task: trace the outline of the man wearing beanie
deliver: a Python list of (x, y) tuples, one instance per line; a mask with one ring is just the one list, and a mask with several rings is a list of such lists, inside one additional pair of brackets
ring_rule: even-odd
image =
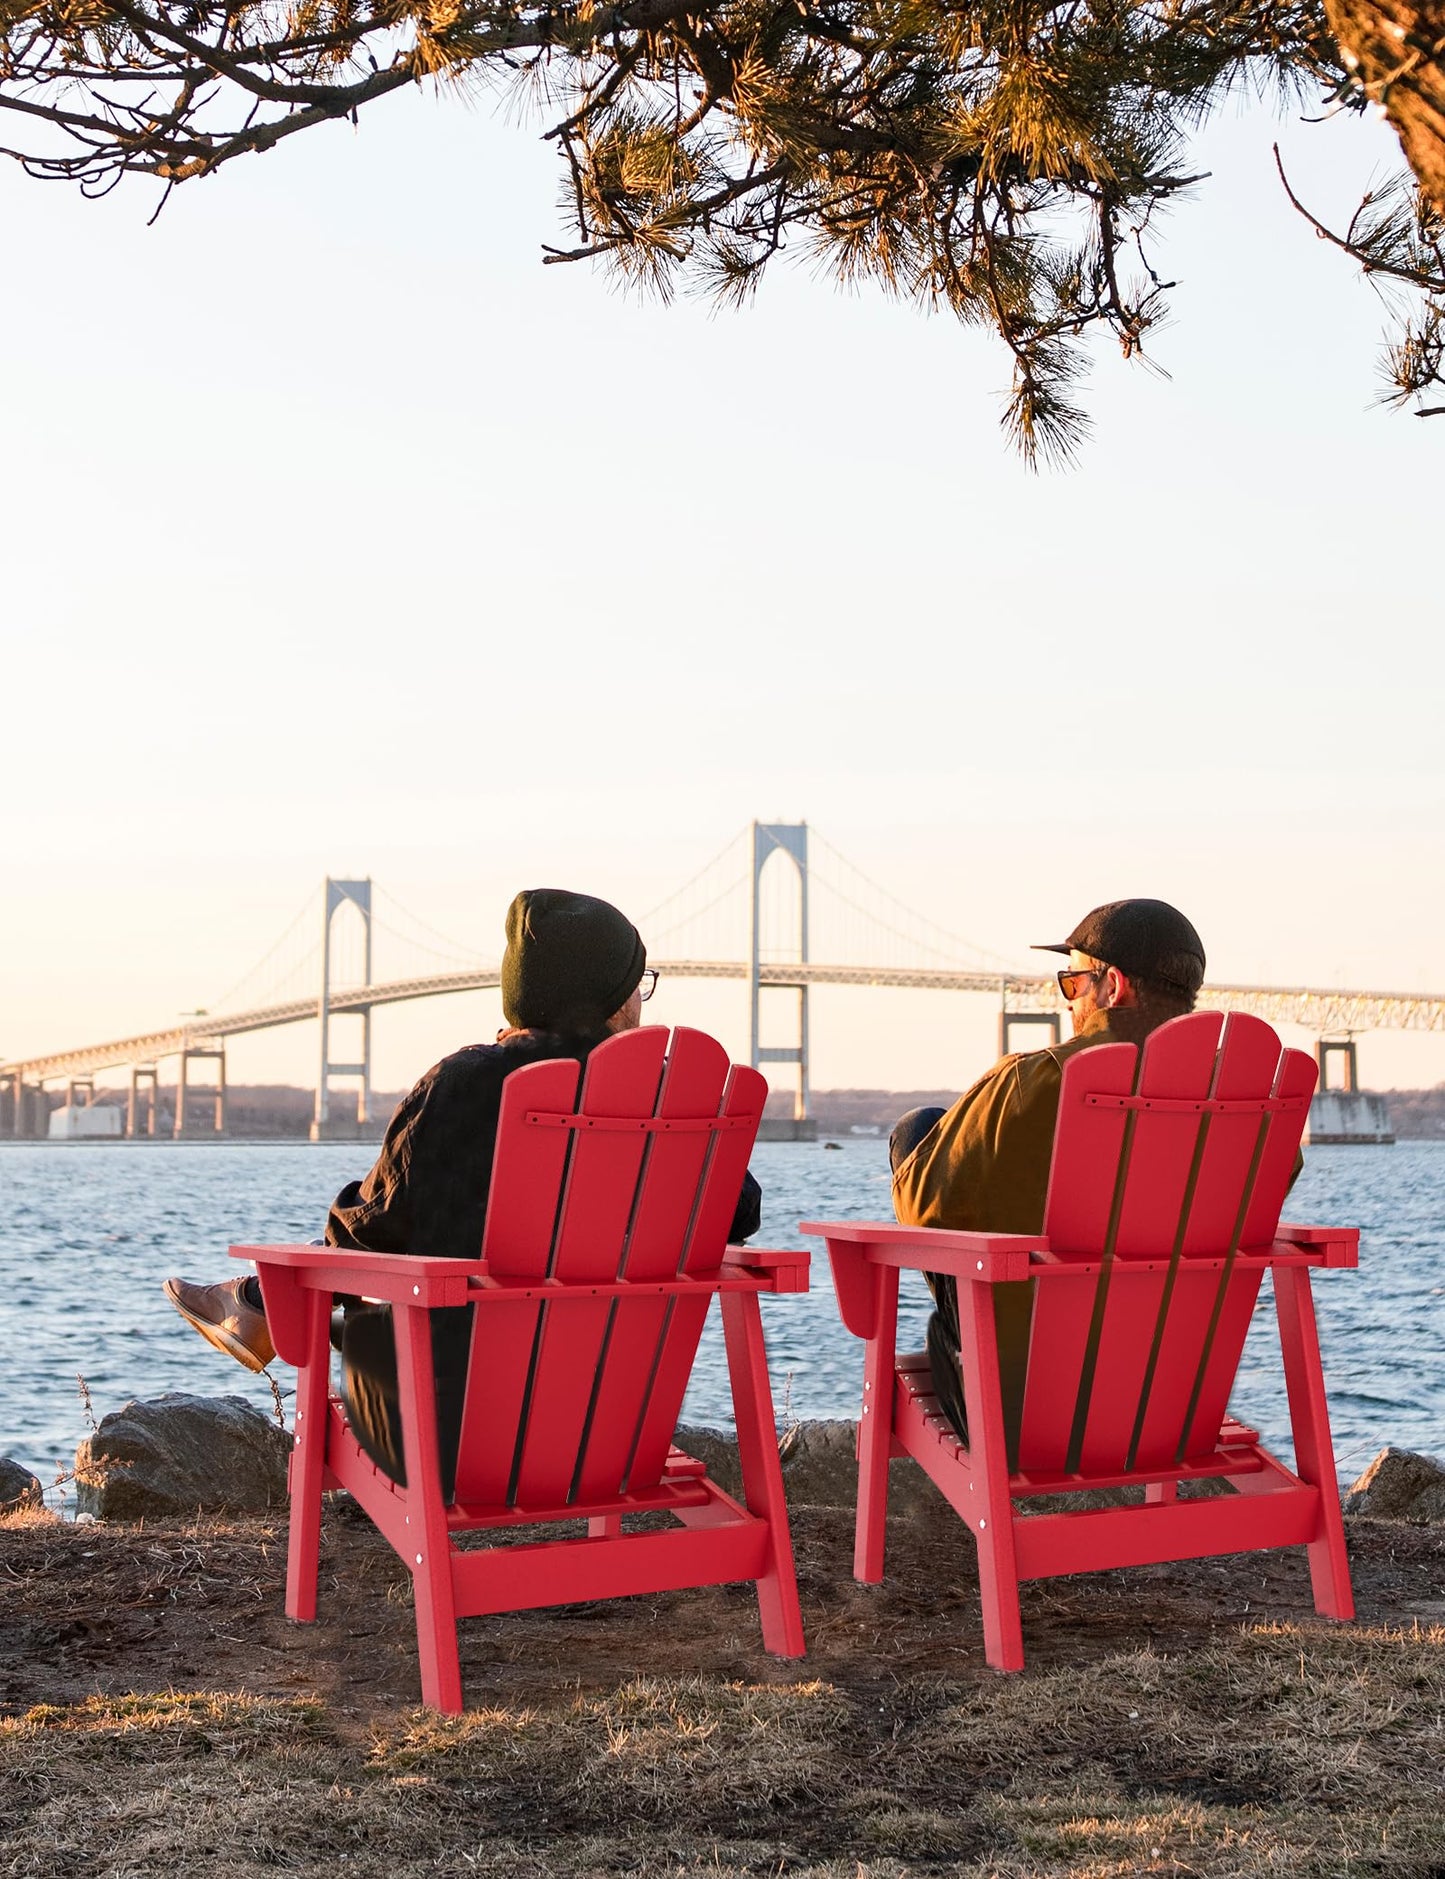
[[(1066, 939), (1037, 948), (1068, 956), (1068, 967), (1058, 974), (1061, 993), (1070, 1007), (1073, 1037), (1050, 1049), (1006, 1056), (948, 1109), (912, 1110), (896, 1124), (890, 1140), (895, 1212), (900, 1223), (923, 1227), (1040, 1234), (1065, 1061), (1079, 1052), (1109, 1042), (1140, 1043), (1156, 1026), (1192, 1010), (1206, 971), (1204, 948), (1192, 924), (1177, 909), (1157, 899), (1130, 899), (1107, 903), (1086, 914)], [(928, 1274), (936, 1305), (927, 1327), (930, 1368), (940, 1406), (965, 1440), (967, 1435), (961, 1375), (957, 1299), (952, 1277)], [(993, 1288), (1006, 1428), (1013, 1446), (1021, 1417), (1032, 1287), (1025, 1281)]]
[[(500, 986), (507, 1027), (493, 1044), (464, 1047), (428, 1070), (397, 1108), (372, 1171), (342, 1189), (328, 1213), (324, 1243), (358, 1250), (476, 1259), (481, 1246), (504, 1080), (519, 1067), (548, 1059), (573, 1056), (580, 1064), (607, 1035), (639, 1026), (645, 996), (646, 951), (635, 927), (608, 901), (558, 888), (519, 892), (507, 911)], [(364, 1448), (392, 1479), (404, 1480), (393, 1331), (389, 1307), (348, 1302), (340, 1333), (344, 1390), (351, 1424)], [(169, 1278), (163, 1288), (181, 1315), (210, 1342), (255, 1371), (275, 1357), (255, 1276), (209, 1285)], [(432, 1316), (443, 1487), (449, 1498), (454, 1474), (470, 1337), (471, 1307), (438, 1309)], [(758, 1230), (761, 1191), (748, 1173), (731, 1229), (732, 1240), (743, 1240)]]

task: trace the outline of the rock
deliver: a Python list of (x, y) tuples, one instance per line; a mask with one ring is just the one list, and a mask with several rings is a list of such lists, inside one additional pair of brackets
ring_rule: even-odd
[[(857, 1500), (856, 1426), (850, 1419), (802, 1421), (786, 1430), (779, 1443), (786, 1497), (791, 1507), (808, 1505), (853, 1510)], [(741, 1495), (741, 1476), (736, 1440), (731, 1433), (685, 1424), (675, 1432), (677, 1445), (705, 1465), (711, 1478), (728, 1493)], [(909, 1516), (933, 1505), (942, 1505), (941, 1497), (914, 1462), (900, 1459), (890, 1466), (889, 1506), (893, 1516)]]
[(43, 1505), (42, 1485), (38, 1478), (21, 1464), (8, 1457), (0, 1457), (0, 1514), (10, 1513), (37, 1508)]
[(676, 1446), (704, 1465), (710, 1478), (726, 1492), (736, 1497), (741, 1496), (741, 1471), (735, 1435), (699, 1425), (679, 1425), (674, 1436)]
[(786, 1432), (780, 1445), (786, 1494), (790, 1504), (850, 1508), (855, 1505), (857, 1488), (856, 1427), (852, 1420), (821, 1420), (799, 1422)]
[(1344, 1503), (1345, 1512), (1381, 1518), (1421, 1521), (1445, 1521), (1445, 1465), (1431, 1457), (1391, 1446), (1381, 1450), (1347, 1492)]
[(170, 1392), (151, 1401), (133, 1401), (103, 1418), (95, 1434), (80, 1444), (76, 1454), (77, 1510), (104, 1518), (123, 1519), (207, 1512), (259, 1511), (285, 1502), (291, 1436), (241, 1397), (204, 1398)]

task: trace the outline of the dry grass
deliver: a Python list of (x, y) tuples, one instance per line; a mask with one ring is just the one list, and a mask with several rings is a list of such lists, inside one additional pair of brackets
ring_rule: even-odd
[(368, 1528), (328, 1513), (320, 1624), (297, 1629), (279, 1617), (285, 1527), (265, 1520), (176, 1522), (136, 1529), (18, 1520), (0, 1532), (0, 1875), (153, 1879), (243, 1879), (299, 1871), (387, 1879), (424, 1875), (804, 1875), (806, 1879), (1101, 1879), (1154, 1872), (1214, 1879), (1445, 1878), (1445, 1551), (1441, 1532), (1356, 1522), (1351, 1543), (1363, 1623), (1335, 1628), (1311, 1618), (1303, 1559), (1198, 1564), (1029, 1587), (1024, 1614), (1030, 1670), (1005, 1680), (982, 1666), (971, 1561), (955, 1527), (919, 1516), (901, 1524), (883, 1588), (857, 1588), (848, 1575), (847, 1514), (803, 1507), (796, 1518), (811, 1655), (802, 1665), (778, 1664), (759, 1650), (752, 1595), (738, 1588), (487, 1620), (463, 1627), (468, 1713), (444, 1719), (416, 1707), (415, 1637), (396, 1560)]
[(1440, 1629), (1305, 1631), (1284, 1625), (1255, 1628), (1184, 1659), (1151, 1650), (1115, 1654), (1091, 1664), (963, 1685), (910, 1680), (860, 1694), (820, 1680), (776, 1686), (696, 1677), (635, 1679), (609, 1692), (444, 1718), (416, 1709), (357, 1730), (339, 1729), (321, 1701), (170, 1692), (38, 1706), (0, 1723), (0, 1869), (10, 1874), (243, 1875), (321, 1869), (379, 1879), (415, 1874), (804, 1873), (815, 1879), (891, 1879), (927, 1873), (1103, 1879), (1112, 1874), (1424, 1876), (1445, 1871), (1445, 1641)]

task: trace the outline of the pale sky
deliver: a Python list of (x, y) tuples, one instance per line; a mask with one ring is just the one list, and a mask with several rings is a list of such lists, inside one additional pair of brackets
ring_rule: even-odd
[[(1019, 967), (1097, 901), (1135, 892), (1171, 898), (1195, 919), (1217, 980), (1445, 990), (1439, 551), (1444, 426), (1375, 407), (1382, 312), (1371, 288), (1292, 213), (1268, 151), (1280, 135), (1297, 189), (1337, 220), (1395, 164), (1394, 137), (1376, 123), (1306, 127), (1255, 111), (1216, 126), (1199, 152), (1216, 179), (1171, 215), (1161, 262), (1179, 284), (1152, 376), (1101, 350), (1087, 397), (1098, 428), (1074, 472), (1026, 473), (996, 429), (1008, 364), (990, 337), (783, 265), (742, 314), (625, 299), (596, 270), (539, 266), (540, 244), (560, 238), (555, 160), (534, 134), (451, 97), (414, 96), (177, 191), (154, 229), (144, 185), (89, 205), (64, 189), (0, 172), (12, 263), (0, 504), (5, 552), (0, 1058), (156, 1028), (216, 999), (263, 956), (326, 873), (368, 875), (425, 921), (496, 956), (506, 902), (520, 885), (565, 884), (604, 894), (638, 916), (676, 889), (752, 818), (807, 820), (876, 882)], [(996, 1019), (988, 1001), (827, 992), (814, 1005), (814, 1085), (962, 1086), (988, 1061)], [(494, 994), (379, 1013), (376, 1081), (391, 1088), (500, 1022)], [(1363, 1079), (1377, 1088), (1445, 1079), (1445, 1037), (1364, 1039)], [(652, 1010), (745, 1045), (744, 989), (667, 984)], [(312, 1027), (235, 1044), (232, 1080), (307, 1079), (316, 1047)]]

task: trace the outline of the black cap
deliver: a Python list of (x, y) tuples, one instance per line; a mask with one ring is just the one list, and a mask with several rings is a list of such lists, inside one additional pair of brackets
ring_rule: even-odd
[(520, 1028), (581, 1032), (600, 1031), (610, 1017), (624, 1005), (641, 980), (646, 961), (645, 949), (636, 928), (610, 903), (588, 895), (553, 889), (537, 889), (518, 892), (508, 909), (505, 926), (507, 943), (501, 966), (502, 1003), (508, 1022)]
[(1063, 942), (1041, 944), (1033, 948), (1066, 954), (1077, 951), (1129, 975), (1193, 996), (1203, 983), (1206, 961), (1203, 945), (1192, 923), (1172, 905), (1156, 899), (1132, 898), (1103, 904), (1086, 915)]

